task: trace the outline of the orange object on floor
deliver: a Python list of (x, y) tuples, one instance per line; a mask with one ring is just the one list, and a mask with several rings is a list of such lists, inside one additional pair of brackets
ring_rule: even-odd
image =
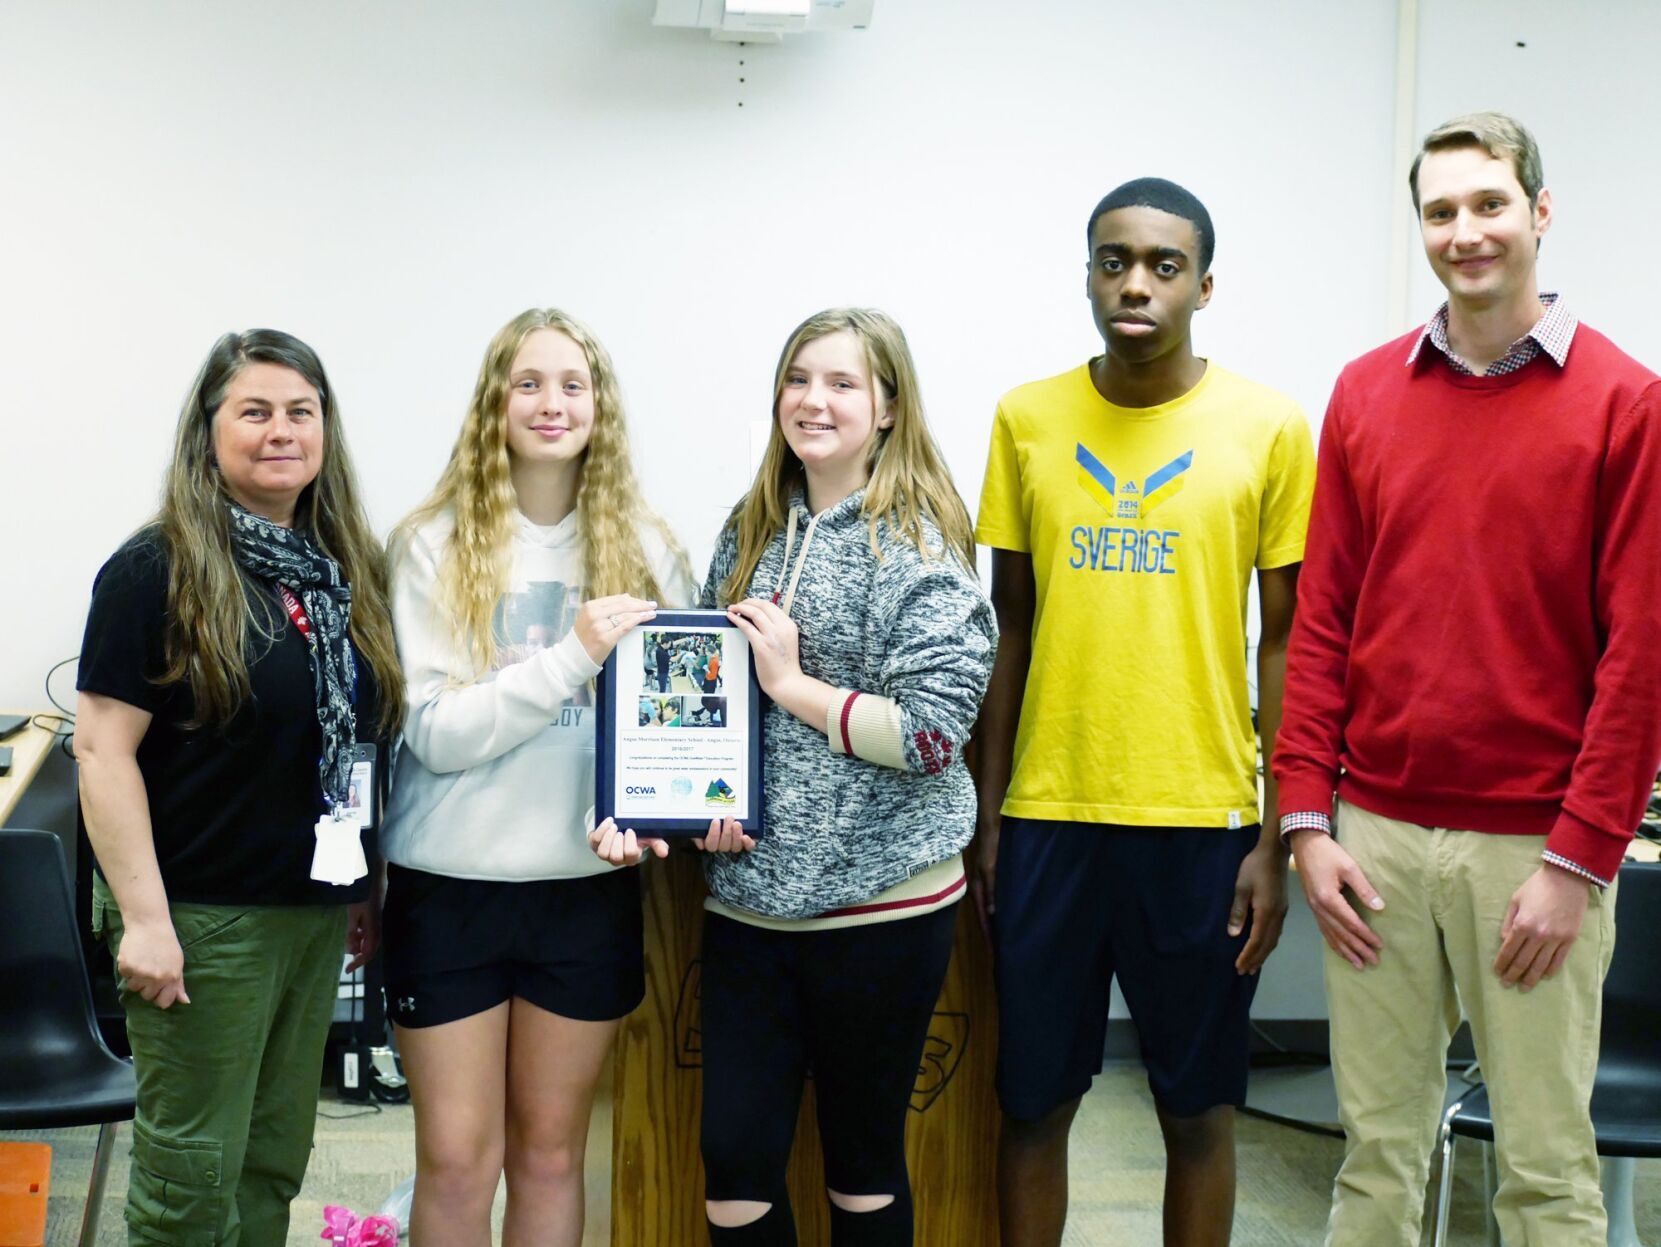
[(50, 1145), (24, 1142), (0, 1142), (0, 1247), (41, 1247), (44, 1242), (50, 1181), (51, 1150)]

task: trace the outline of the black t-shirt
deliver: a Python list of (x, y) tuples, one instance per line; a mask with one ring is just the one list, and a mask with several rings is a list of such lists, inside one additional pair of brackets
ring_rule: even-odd
[[(95, 582), (80, 660), (77, 689), (118, 699), (154, 716), (136, 754), (146, 787), (154, 842), (164, 885), (171, 901), (235, 905), (339, 904), (367, 898), (369, 879), (341, 887), (310, 879), (315, 822), (325, 808), (318, 771), (321, 743), (309, 646), (271, 588), (247, 581), (269, 600), (256, 602), (248, 631), (251, 695), (224, 727), (185, 728), (195, 705), (187, 682), (157, 684), (164, 670), (168, 558), (159, 534), (149, 529), (129, 540), (102, 568)], [(356, 703), (359, 740), (372, 740), (379, 704), (371, 668), (359, 661)], [(373, 831), (365, 834), (366, 854), (375, 861)], [(386, 760), (383, 748), (377, 756), (377, 773)]]

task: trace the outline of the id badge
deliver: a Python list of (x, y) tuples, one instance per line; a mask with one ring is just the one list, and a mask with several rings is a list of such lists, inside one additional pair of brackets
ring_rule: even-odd
[(368, 866), (362, 843), (361, 825), (352, 818), (326, 813), (319, 817), (315, 829), (316, 840), (311, 870), (311, 879), (339, 886), (349, 885), (368, 875)]
[(377, 823), (376, 796), (377, 792), (376, 779), (377, 750), (375, 744), (360, 744), (355, 746), (346, 802), (343, 808), (343, 818), (359, 829), (373, 828)]

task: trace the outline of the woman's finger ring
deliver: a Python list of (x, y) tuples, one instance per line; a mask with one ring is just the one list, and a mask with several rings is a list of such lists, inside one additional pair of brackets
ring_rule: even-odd
[(608, 627), (615, 630), (618, 626), (618, 617), (614, 614), (609, 616), (608, 617)]

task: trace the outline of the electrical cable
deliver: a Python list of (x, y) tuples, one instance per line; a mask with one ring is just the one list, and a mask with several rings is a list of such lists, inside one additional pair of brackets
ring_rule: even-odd
[(75, 712), (57, 699), (52, 690), (52, 678), (63, 668), (79, 661), (80, 654), (76, 654), (53, 665), (47, 672), (44, 679), (44, 690), (48, 700), (58, 713), (40, 713), (31, 717), (31, 726), (51, 732), (56, 739), (56, 743), (68, 759), (75, 760), (72, 747), (75, 719)]
[(56, 710), (60, 712), (72, 725), (75, 718), (74, 710), (58, 701), (52, 692), (51, 681), (58, 671), (67, 666), (79, 662), (80, 655), (76, 654), (53, 665), (45, 675), (45, 691), (48, 699)]
[(1301, 1066), (1325, 1066), (1331, 1060), (1328, 1052), (1322, 1052), (1295, 1050), (1280, 1042), (1255, 1020), (1250, 1020), (1249, 1025), (1251, 1034), (1271, 1050), (1266, 1053), (1253, 1053), (1250, 1061), (1254, 1068), (1279, 1068)]
[(338, 1113), (325, 1111), (320, 1105), (316, 1112), (317, 1117), (333, 1120), (346, 1120), (379, 1114), (383, 1111), (382, 1106), (372, 1099), (353, 1111)]
[[(348, 1044), (351, 1050), (360, 1055), (367, 1048), (362, 1042), (362, 1033), (365, 987), (363, 970), (362, 966), (343, 980), (349, 987), (351, 1005), (348, 1010)], [(316, 1111), (316, 1116), (332, 1120), (345, 1120), (378, 1114), (383, 1110), (371, 1095), (358, 1109), (342, 1113), (327, 1112), (319, 1105)], [(363, 1081), (368, 1073), (360, 1059), (359, 1072), (360, 1083), (367, 1087)]]

